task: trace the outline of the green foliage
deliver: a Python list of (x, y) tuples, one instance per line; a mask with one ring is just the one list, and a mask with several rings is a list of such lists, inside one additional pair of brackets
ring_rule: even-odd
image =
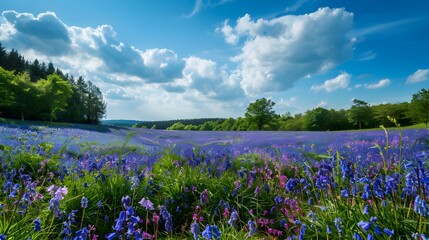
[(360, 130), (362, 127), (368, 124), (372, 116), (371, 117), (372, 112), (371, 109), (368, 104), (364, 101), (356, 99), (353, 100), (354, 105), (351, 108), (348, 114), (348, 118), (351, 123), (358, 126)]
[(63, 73), (52, 64), (41, 63), (36, 59), (31, 63), (27, 61), (15, 50), (8, 52), (2, 47), (0, 42), (0, 113), (2, 117), (25, 120), (54, 120), (66, 122), (83, 122), (93, 124), (97, 124), (106, 112), (106, 105), (99, 89), (89, 81), (87, 84), (81, 76), (76, 82), (73, 77)]
[(429, 89), (427, 90), (423, 88), (418, 93), (414, 94), (413, 93), (411, 104), (413, 110), (414, 116), (414, 117), (417, 121), (421, 121), (425, 123), (426, 128), (428, 127), (429, 117)]
[(50, 121), (57, 119), (57, 112), (64, 111), (67, 104), (68, 99), (72, 96), (73, 92), (72, 88), (67, 81), (63, 80), (58, 74), (48, 75), (48, 77), (45, 81), (44, 79), (38, 81), (37, 84), (38, 88), (42, 91), (41, 100), (41, 104), (47, 108), (47, 112), (49, 112), (49, 117)]
[(275, 104), (274, 102), (268, 99), (264, 98), (256, 100), (254, 103), (250, 103), (246, 110), (245, 116), (249, 121), (251, 123), (256, 125), (258, 131), (263, 129), (265, 125), (269, 124), (274, 120), (276, 116), (275, 112), (273, 108)]

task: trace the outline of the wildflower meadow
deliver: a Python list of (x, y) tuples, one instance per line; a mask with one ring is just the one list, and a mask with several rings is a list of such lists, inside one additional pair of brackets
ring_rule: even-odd
[(2, 124), (0, 128), (0, 239), (196, 239), (428, 239), (429, 231), (429, 131), (425, 129), (383, 129), (360, 131), (324, 132), (215, 132), (169, 131), (107, 127), (102, 131), (98, 129), (60, 128), (26, 125)]

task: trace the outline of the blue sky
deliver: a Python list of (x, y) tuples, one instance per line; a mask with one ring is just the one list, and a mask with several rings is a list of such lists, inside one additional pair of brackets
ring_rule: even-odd
[(108, 104), (107, 119), (159, 120), (208, 117), (242, 117), (248, 104), (263, 96), (276, 102), (276, 113), (300, 113), (319, 106), (329, 109), (349, 108), (354, 98), (366, 101), (373, 105), (388, 102), (410, 101), (412, 95), (422, 88), (429, 88), (429, 76), (429, 0), (393, 1), (351, 0), (182, 0), (107, 1), (103, 0), (51, 0), (39, 1), (13, 0), (1, 2), (0, 41), (7, 49), (17, 49), (29, 60), (51, 61), (66, 72), (90, 80), (100, 87)]

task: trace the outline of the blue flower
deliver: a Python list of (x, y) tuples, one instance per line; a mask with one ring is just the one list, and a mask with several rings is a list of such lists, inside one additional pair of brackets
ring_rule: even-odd
[(384, 234), (385, 232), (388, 236), (389, 234), (389, 237), (392, 237), (394, 235), (394, 231), (386, 228), (384, 228), (383, 232), (384, 230)]
[(369, 206), (367, 203), (364, 207), (363, 212), (365, 214), (369, 214)]
[(87, 208), (88, 206), (88, 201), (86, 197), (82, 197), (81, 202), (81, 207), (83, 208)]
[(4, 234), (0, 234), (0, 240), (7, 240), (6, 236)]
[(337, 229), (340, 234), (341, 237), (342, 235), (342, 229), (341, 227), (342, 221), (340, 217), (336, 217), (338, 218), (335, 218), (334, 223)]
[(195, 220), (191, 225), (191, 231), (193, 235), (194, 239), (194, 240), (198, 240), (198, 237), (200, 233), (200, 229), (199, 225)]
[(111, 233), (105, 236), (107, 238), (105, 239), (111, 240), (115, 239), (117, 235), (117, 232), (112, 232), (114, 233)]
[(36, 218), (33, 223), (34, 223), (34, 231), (39, 232), (37, 231), (41, 231), (41, 227), (40, 218)]
[(255, 221), (249, 220), (248, 222), (249, 228), (249, 232), (248, 236), (251, 237), (254, 233), (255, 235), (257, 231), (256, 228), (256, 223)]
[(128, 195), (124, 197), (122, 197), (122, 201), (121, 199), (124, 208), (126, 208), (130, 206), (131, 204), (131, 199)]
[(211, 239), (216, 238), (217, 240), (220, 239), (221, 233), (218, 229), (217, 226), (213, 225), (206, 225), (206, 227), (202, 234), (202, 237), (206, 239)]
[(280, 196), (276, 196), (274, 199), (276, 205), (282, 204), (284, 200), (284, 197)]
[(239, 216), (238, 215), (237, 211), (235, 209), (231, 214), (231, 216), (229, 220), (228, 219), (228, 224), (231, 226), (236, 226), (236, 221), (237, 221)]
[(295, 178), (291, 178), (291, 180), (290, 178), (286, 184), (286, 187), (285, 187), (287, 191), (291, 192), (294, 191), (297, 186), (299, 182), (299, 180)]
[(304, 238), (305, 233), (306, 229), (306, 224), (302, 224), (302, 226), (300, 230), (299, 240), (303, 240)]
[(353, 238), (356, 240), (363, 240), (361, 236), (356, 232), (354, 232)]
[(367, 232), (370, 227), (371, 227), (371, 223), (369, 222), (365, 222), (361, 221), (357, 224), (365, 231), (363, 232)]
[(76, 232), (76, 237), (73, 239), (80, 240), (86, 240), (89, 233), (88, 229), (85, 227), (83, 227), (83, 228), (77, 231)]

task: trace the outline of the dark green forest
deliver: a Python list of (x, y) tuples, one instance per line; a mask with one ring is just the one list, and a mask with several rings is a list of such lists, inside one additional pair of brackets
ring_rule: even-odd
[(75, 79), (73, 75), (65, 74), (51, 62), (47, 64), (36, 59), (32, 62), (27, 61), (18, 51), (13, 49), (9, 52), (0, 44), (0, 117), (5, 118), (27, 120), (68, 122), (77, 123), (98, 124), (106, 113), (106, 106), (100, 89), (90, 81), (85, 81), (81, 76)]

